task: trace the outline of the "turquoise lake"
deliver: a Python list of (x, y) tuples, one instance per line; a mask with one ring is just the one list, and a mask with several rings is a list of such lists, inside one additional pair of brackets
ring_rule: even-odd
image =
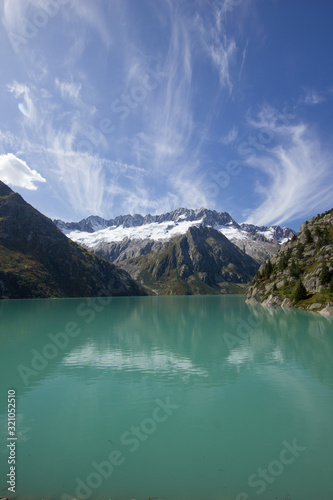
[[(333, 500), (333, 320), (318, 314), (294, 310), (247, 305), (242, 296), (178, 296), (174, 297), (140, 297), (100, 299), (28, 300), (1, 301), (0, 307), (1, 350), (0, 415), (0, 495), (19, 500), (48, 499), (134, 500), (157, 499), (178, 500)], [(9, 469), (8, 459), (10, 451), (7, 427), (7, 390), (15, 390), (16, 409), (15, 454), (15, 493), (6, 492)]]

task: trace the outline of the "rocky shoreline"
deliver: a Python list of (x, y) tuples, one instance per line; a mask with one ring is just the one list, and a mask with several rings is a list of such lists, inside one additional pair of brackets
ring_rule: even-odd
[(285, 297), (282, 301), (278, 297), (271, 294), (268, 298), (262, 301), (257, 300), (255, 297), (247, 298), (245, 303), (255, 304), (259, 304), (265, 307), (274, 306), (279, 306), (283, 308), (288, 308), (292, 307), (296, 308), (300, 310), (305, 310), (319, 313), (325, 316), (333, 315), (333, 303), (328, 302), (323, 304), (319, 303), (314, 303), (306, 307), (306, 308), (302, 306), (298, 307), (293, 306), (291, 299)]
[(259, 303), (265, 306), (295, 307), (301, 310), (315, 311), (328, 316), (333, 315), (333, 209), (301, 224), (300, 232), (282, 246), (277, 254), (262, 264), (248, 289), (247, 302), (252, 303)]

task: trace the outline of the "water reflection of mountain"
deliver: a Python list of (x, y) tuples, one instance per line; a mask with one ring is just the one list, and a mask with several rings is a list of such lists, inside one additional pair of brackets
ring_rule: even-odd
[[(258, 314), (262, 314), (263, 322), (262, 328), (265, 338), (259, 335), (255, 336), (258, 351), (266, 341), (269, 335), (270, 342), (274, 349), (270, 348), (266, 350), (266, 356), (274, 356), (279, 358), (284, 363), (294, 362), (309, 370), (313, 376), (323, 384), (328, 385), (332, 387), (333, 371), (332, 358), (333, 360), (333, 318), (328, 317), (324, 317), (317, 313), (304, 312), (293, 309), (286, 309), (282, 310), (278, 307), (260, 308)], [(263, 313), (260, 313), (260, 309), (264, 309)], [(253, 307), (257, 310), (257, 306)]]
[[(52, 343), (48, 335), (63, 331), (68, 322), (75, 323), (81, 331), (77, 336), (68, 339), (68, 345), (58, 351), (54, 359), (47, 359), (47, 366), (30, 378), (28, 386), (39, 382), (61, 368), (71, 377), (75, 368), (82, 367), (81, 376), (89, 378), (95, 369), (94, 377), (111, 376), (126, 381), (126, 373), (137, 372), (137, 379), (153, 375), (167, 381), (181, 380), (185, 383), (194, 376), (196, 383), (205, 383), (212, 379), (221, 383), (237, 379), (244, 367), (254, 363), (258, 365), (296, 363), (308, 370), (323, 384), (331, 384), (332, 377), (333, 333), (331, 320), (314, 313), (303, 313), (299, 311), (249, 306), (239, 297), (201, 297), (169, 297), (115, 298), (106, 306), (85, 300), (56, 300), (16, 301), (4, 303), (1, 326), (3, 373), (8, 374), (8, 380), (4, 382), (26, 389), (16, 367), (22, 365), (31, 367), (32, 348), (41, 354), (46, 344)], [(252, 328), (249, 324), (250, 312), (253, 324), (254, 316), (260, 327)]]

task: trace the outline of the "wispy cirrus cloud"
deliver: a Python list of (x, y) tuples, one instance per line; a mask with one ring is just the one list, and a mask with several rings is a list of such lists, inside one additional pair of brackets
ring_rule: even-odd
[[(97, 132), (90, 125), (94, 109), (82, 101), (80, 96), (81, 86), (73, 81), (64, 81), (57, 78), (53, 84), (60, 93), (62, 100), (55, 99), (54, 94), (42, 88), (36, 89), (30, 84), (14, 82), (7, 85), (7, 89), (18, 101), (18, 106), (24, 117), (22, 124), (22, 137), (6, 132), (1, 132), (0, 137), (4, 151), (11, 149), (17, 155), (24, 154), (30, 161), (34, 161), (41, 165), (41, 170), (46, 172), (54, 190), (64, 193), (67, 205), (72, 207), (73, 212), (81, 216), (88, 210), (92, 213), (101, 214), (105, 198), (103, 193), (105, 182), (105, 172), (108, 161), (99, 154), (105, 142), (104, 134), (98, 134), (98, 149), (95, 144)], [(23, 170), (19, 170), (17, 162), (17, 175), (22, 175), (22, 184), (17, 181), (16, 186), (26, 187), (26, 177)], [(87, 143), (91, 150), (86, 152), (84, 147)], [(36, 189), (31, 183), (29, 189)]]
[(30, 168), (25, 161), (19, 158), (11, 153), (7, 153), (9, 154), (0, 155), (0, 178), (3, 182), (12, 186), (18, 187), (25, 188), (29, 190), (37, 190), (36, 182), (47, 182), (36, 170)]
[(273, 145), (267, 147), (257, 155), (245, 159), (245, 164), (261, 172), (261, 180), (257, 182), (256, 188), (260, 202), (259, 206), (248, 215), (246, 222), (260, 225), (281, 224), (286, 220), (291, 221), (305, 216), (314, 212), (319, 212), (332, 202), (333, 181), (332, 170), (333, 152), (324, 149), (317, 138), (315, 132), (310, 126), (303, 122), (283, 124), (279, 121), (279, 115), (273, 108), (266, 106), (261, 111), (257, 120), (251, 122), (256, 128), (264, 127), (269, 130), (274, 138)]
[[(120, 205), (122, 213), (139, 213), (143, 215), (150, 213), (165, 213), (176, 209), (180, 207), (200, 207), (206, 205), (207, 199), (202, 194), (200, 187), (197, 183), (193, 184), (190, 180), (179, 177), (179, 178), (173, 178), (168, 185), (170, 191), (166, 188), (163, 196), (154, 196), (154, 193), (144, 185), (140, 186), (133, 186), (132, 190), (122, 193)], [(179, 182), (178, 189), (176, 189)]]
[(193, 127), (193, 119), (191, 109), (191, 90), (192, 68), (191, 43), (190, 35), (186, 21), (179, 15), (178, 10), (171, 12), (170, 24), (171, 30), (170, 44), (163, 70), (166, 75), (166, 79), (157, 99), (156, 103), (158, 107), (154, 113), (154, 121), (152, 129), (156, 131), (153, 136), (154, 162), (156, 166), (160, 165), (162, 166), (165, 160), (180, 158), (186, 149), (191, 138)]
[(301, 100), (301, 102), (306, 103), (304, 104), (315, 105), (320, 104), (326, 101), (327, 97), (326, 97), (325, 93), (317, 91), (312, 89), (313, 90), (308, 90), (305, 95)]
[[(123, 144), (127, 143), (135, 158), (136, 164), (151, 168), (162, 179), (169, 198), (173, 203), (198, 207), (208, 203), (212, 204), (212, 200), (207, 200), (202, 188), (202, 148), (206, 141), (211, 142), (209, 131), (212, 118), (211, 99), (205, 115), (198, 122), (194, 114), (197, 89), (193, 83), (193, 74), (202, 63), (213, 62), (219, 77), (219, 83), (214, 83), (216, 94), (226, 92), (229, 96), (233, 86), (233, 79), (239, 77), (246, 55), (246, 47), (241, 62), (241, 69), (232, 73), (231, 69), (237, 50), (235, 39), (227, 37), (225, 28), (226, 16), (235, 7), (234, 2), (213, 2), (208, 16), (195, 13), (191, 8), (185, 9), (176, 2), (167, 1), (165, 5), (165, 17), (170, 32), (168, 45), (164, 56), (160, 60), (160, 67), (164, 75), (156, 91), (154, 90), (149, 97), (149, 105), (142, 110), (142, 120), (140, 130), (130, 137), (122, 138)], [(130, 50), (128, 56), (128, 81), (134, 84), (143, 66)], [(234, 128), (224, 140), (229, 144), (236, 138), (238, 129)], [(142, 198), (141, 194), (131, 198), (131, 206), (137, 201), (137, 210), (141, 210)], [(154, 198), (154, 193), (150, 192), (150, 198)], [(138, 55), (141, 47), (136, 47)], [(127, 42), (125, 37), (123, 50)]]
[[(164, 55), (160, 59), (158, 64), (151, 65), (149, 71), (154, 70), (159, 76), (154, 88), (149, 95), (149, 105), (140, 107), (141, 117), (140, 129), (127, 139), (130, 148), (138, 165), (152, 168), (155, 173), (171, 175), (175, 170), (179, 170), (187, 159), (189, 145), (193, 139), (194, 128), (195, 128), (192, 111), (192, 78), (193, 64), (191, 30), (189, 20), (176, 3), (166, 1), (165, 8), (165, 14), (168, 20), (169, 42)], [(128, 80), (134, 84), (135, 80), (142, 81), (140, 74), (145, 67), (140, 61), (140, 56), (136, 57), (129, 53)]]
[(233, 143), (237, 138), (238, 134), (238, 129), (235, 125), (232, 129), (230, 129), (228, 133), (220, 138), (219, 141), (221, 143), (225, 145), (229, 145)]
[(212, 61), (218, 70), (220, 83), (221, 87), (227, 87), (231, 91), (233, 87), (230, 74), (230, 63), (236, 51), (236, 44), (234, 40), (228, 40), (227, 36), (223, 35), (222, 37), (215, 37), (207, 46), (207, 51), (211, 57)]
[(79, 101), (82, 84), (77, 82), (69, 81), (62, 81), (57, 78), (55, 80), (55, 84), (58, 89), (59, 89), (61, 96), (64, 100), (69, 99), (69, 100), (75, 102), (73, 103), (78, 103)]
[[(170, 34), (168, 51), (163, 64), (164, 79), (153, 101), (152, 112), (147, 115), (146, 126), (131, 139), (131, 148), (135, 152), (138, 163), (142, 162), (153, 166), (154, 170), (161, 174), (168, 173), (164, 183), (174, 195), (172, 200), (179, 205), (196, 206), (213, 203), (211, 199), (207, 200), (202, 187), (202, 147), (209, 136), (209, 131), (212, 115), (208, 109), (205, 117), (198, 122), (194, 114), (194, 102), (197, 97), (192, 75), (198, 68), (197, 64), (206, 61), (211, 62), (217, 71), (219, 83), (216, 89), (217, 94), (226, 90), (229, 96), (233, 88), (233, 79), (239, 77), (246, 57), (246, 47), (243, 51), (240, 70), (233, 72), (232, 66), (236, 61), (237, 46), (234, 38), (226, 36), (226, 17), (235, 6), (231, 1), (223, 2), (213, 2), (208, 15), (202, 15), (198, 12), (193, 16), (190, 10), (184, 11), (172, 2), (168, 2), (169, 12)], [(235, 127), (223, 140), (229, 145), (238, 135)]]
[[(193, 83), (193, 73), (204, 60), (212, 63), (218, 74), (220, 85), (215, 81), (216, 91), (230, 93), (233, 85), (230, 67), (236, 52), (235, 40), (226, 36), (225, 18), (239, 0), (213, 1), (207, 16), (201, 11), (199, 18), (194, 19), (193, 4), (187, 6), (168, 0), (156, 10), (161, 25), (168, 33), (162, 49), (148, 51), (140, 39), (134, 41), (133, 34), (128, 32), (130, 3), (105, 5), (85, 1), (70, 0), (63, 9), (59, 7), (56, 20), (68, 28), (64, 34), (68, 49), (57, 63), (56, 71), (43, 56), (36, 58), (36, 44), (24, 43), (24, 57), (32, 66), (30, 82), (9, 84), (8, 89), (19, 102), (19, 108), (24, 117), (22, 124), (22, 138), (6, 136), (7, 145), (16, 143), (13, 152), (38, 161), (55, 191), (63, 192), (66, 203), (78, 217), (88, 213), (110, 213), (114, 208), (127, 203), (136, 211), (162, 209), (160, 198), (170, 209), (180, 205), (202, 205), (209, 201), (202, 194), (201, 150), (209, 133), (211, 115), (209, 109), (199, 121), (194, 114), (197, 89)], [(110, 103), (99, 101), (99, 90), (105, 92), (105, 83), (99, 88), (81, 64), (92, 38), (99, 48), (101, 61), (106, 59), (114, 41), (120, 46), (117, 55), (117, 73), (113, 73), (109, 83)], [(37, 0), (4, 0), (3, 19), (7, 29), (20, 33), (25, 19), (31, 20), (42, 4)], [(149, 84), (154, 83), (154, 90), (147, 92), (147, 98), (128, 108), (130, 118), (125, 122), (110, 111), (113, 102), (140, 86), (148, 71), (158, 73), (157, 79), (150, 78)], [(115, 123), (116, 131), (107, 136), (97, 128), (101, 114)], [(47, 29), (38, 34), (48, 45)]]
[[(229, 89), (230, 94), (233, 88), (233, 81), (231, 67), (234, 62), (237, 51), (237, 45), (234, 37), (228, 36), (225, 27), (226, 15), (231, 9), (230, 1), (214, 2), (212, 6), (212, 18), (204, 19), (198, 14), (195, 20), (195, 25), (201, 36), (201, 42), (207, 55), (218, 72), (220, 87)], [(243, 67), (246, 51), (243, 51), (243, 58), (241, 68)]]

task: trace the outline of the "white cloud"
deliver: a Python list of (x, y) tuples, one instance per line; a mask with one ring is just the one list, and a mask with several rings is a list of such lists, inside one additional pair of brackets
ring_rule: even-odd
[(79, 101), (81, 89), (82, 87), (81, 83), (69, 82), (61, 81), (57, 78), (56, 77), (55, 84), (56, 82), (56, 86), (60, 91), (61, 97), (64, 99), (68, 99), (75, 102), (76, 103)]
[(17, 157), (13, 153), (9, 153), (4, 155), (0, 155), (0, 177), (3, 182), (10, 185), (18, 187), (25, 188), (31, 190), (37, 190), (35, 183), (38, 182), (47, 182), (36, 170), (30, 168), (25, 161)]
[(234, 40), (228, 40), (225, 34), (221, 39), (217, 37), (208, 45), (207, 49), (210, 56), (219, 73), (219, 78), (221, 87), (227, 87), (231, 92), (232, 88), (232, 85), (230, 73), (230, 65), (231, 61), (235, 54), (236, 50), (236, 44)]
[(225, 145), (229, 145), (233, 143), (236, 139), (238, 135), (238, 131), (237, 127), (234, 126), (226, 135), (221, 137), (219, 140), (219, 142)]
[(323, 94), (323, 93), (313, 90), (309, 90), (304, 97), (301, 102), (311, 105), (316, 105), (322, 103), (326, 101), (326, 97)]
[(240, 79), (243, 69), (246, 57), (248, 45), (248, 41), (247, 40), (245, 48), (243, 49), (242, 56), (242, 61), (241, 66), (239, 72), (238, 78)]
[(152, 192), (144, 187), (134, 188), (124, 193), (121, 199), (121, 213), (132, 213), (130, 214), (139, 213), (143, 215), (148, 213), (155, 214), (165, 213), (176, 209), (182, 206), (193, 206), (191, 205), (185, 205), (182, 201), (182, 196), (179, 196), (179, 193), (174, 193), (170, 191), (166, 191), (166, 195), (155, 197)]
[(50, 174), (54, 177), (54, 183), (60, 183), (62, 189), (66, 194), (66, 200), (72, 208), (78, 215), (87, 214), (87, 210), (90, 214), (102, 215), (103, 197), (105, 181), (105, 160), (99, 157), (97, 153), (91, 152), (81, 152), (76, 150), (75, 146), (75, 142), (80, 131), (77, 117), (75, 117), (71, 124), (71, 129), (67, 131), (56, 131), (50, 126), (47, 135), (47, 139), (48, 147), (46, 151), (46, 158), (50, 158), (50, 163), (52, 167)]
[[(227, 36), (224, 22), (225, 16), (230, 7), (229, 2), (225, 1), (222, 5), (216, 4), (212, 8), (214, 16), (211, 22), (205, 21), (198, 15), (196, 16), (195, 25), (201, 35), (201, 39), (205, 52), (211, 60), (218, 72), (220, 85), (221, 88), (227, 88), (231, 93), (233, 86), (231, 72), (231, 66), (235, 59), (237, 48), (234, 38)], [(241, 71), (243, 66), (246, 53), (246, 49), (243, 53), (243, 58), (241, 66)]]
[[(131, 148), (136, 158), (136, 164), (153, 165), (155, 171), (172, 173), (183, 158), (187, 154), (189, 144), (193, 137), (194, 126), (192, 112), (192, 58), (191, 35), (188, 21), (176, 5), (169, 3), (170, 11), (167, 11), (169, 25), (171, 30), (169, 42), (163, 67), (151, 63), (148, 71), (153, 72), (157, 75), (156, 86), (149, 94), (149, 106), (141, 108), (143, 124), (140, 131), (131, 140)], [(137, 73), (138, 67), (131, 71)]]
[(246, 222), (259, 225), (280, 224), (287, 220), (291, 221), (297, 218), (303, 218), (314, 212), (326, 210), (331, 207), (333, 186), (332, 166), (333, 154), (323, 150), (313, 131), (307, 124), (301, 122), (297, 124), (279, 122), (279, 115), (273, 108), (267, 107), (262, 109), (258, 121), (251, 123), (259, 128), (263, 127), (271, 132), (272, 144), (278, 144), (270, 147), (269, 143), (263, 150), (245, 160), (246, 164), (260, 171), (262, 180), (257, 182), (257, 192), (262, 201), (258, 207), (252, 211)]
[(204, 206), (212, 208), (212, 201), (208, 198), (202, 177), (197, 175), (196, 174), (197, 167), (188, 165), (180, 169), (178, 173), (174, 173), (169, 179), (171, 188), (170, 189), (176, 194), (176, 198), (173, 209), (180, 207), (187, 207), (195, 209)]

